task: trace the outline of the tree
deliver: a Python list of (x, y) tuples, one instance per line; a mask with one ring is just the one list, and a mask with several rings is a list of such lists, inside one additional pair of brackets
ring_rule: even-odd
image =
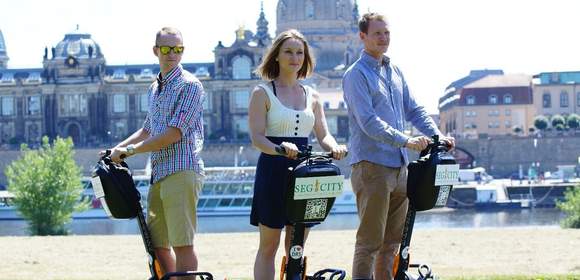
[(565, 193), (565, 201), (557, 201), (557, 207), (561, 210), (567, 214), (567, 216), (561, 223), (563, 227), (572, 228), (580, 228), (580, 185), (575, 186), (577, 187), (568, 188)]
[(565, 119), (561, 115), (557, 114), (553, 116), (552, 115), (551, 122), (552, 127), (556, 128), (559, 124), (563, 126), (565, 126)]
[(73, 143), (70, 138), (64, 139), (59, 137), (50, 145), (48, 137), (43, 136), (41, 147), (37, 150), (31, 150), (25, 143), (21, 147), (21, 157), (10, 164), (5, 171), (8, 179), (8, 190), (14, 194), (14, 204), (23, 217), (28, 220), (30, 234), (35, 235), (61, 235), (69, 233), (65, 225), (71, 221), (73, 212), (87, 210), (88, 202), (81, 202), (80, 198), (83, 190), (81, 182), (81, 173), (73, 158)]
[(544, 130), (548, 128), (549, 121), (548, 120), (545, 116), (541, 115), (539, 116), (537, 116), (534, 120), (534, 126), (539, 130)]
[(580, 116), (576, 114), (572, 113), (573, 114), (568, 115), (567, 120), (567, 126), (571, 129), (578, 129), (580, 126)]
[(513, 129), (513, 132), (517, 134), (519, 134), (523, 131), (521, 127), (517, 126), (516, 125)]

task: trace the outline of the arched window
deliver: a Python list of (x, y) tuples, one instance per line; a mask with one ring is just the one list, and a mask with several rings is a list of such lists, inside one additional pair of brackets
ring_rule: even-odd
[(569, 99), (568, 92), (564, 91), (563, 90), (560, 94), (560, 107), (564, 108), (569, 106)]
[(504, 104), (511, 104), (512, 102), (512, 96), (511, 94), (507, 94), (505, 95), (504, 96)]
[(245, 56), (236, 56), (233, 60), (232, 64), (233, 68), (233, 79), (235, 80), (246, 79), (251, 79), (251, 61), (249, 57)]
[(543, 108), (550, 108), (551, 106), (551, 96), (549, 92), (545, 92), (542, 97), (542, 102)]
[(305, 6), (306, 18), (309, 19), (313, 19), (314, 17), (314, 5), (312, 0), (307, 0)]
[(489, 103), (492, 104), (497, 104), (497, 102), (498, 100), (496, 95), (490, 95), (489, 98)]

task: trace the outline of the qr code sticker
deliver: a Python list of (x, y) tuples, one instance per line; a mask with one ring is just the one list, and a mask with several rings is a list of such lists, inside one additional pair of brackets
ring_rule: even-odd
[(447, 201), (450, 194), (450, 191), (451, 187), (449, 186), (441, 186), (439, 192), (439, 193), (435, 206), (441, 207), (446, 206)]
[(306, 209), (304, 219), (307, 220), (318, 219), (322, 219), (326, 216), (326, 212), (327, 204), (328, 199), (310, 199), (312, 200), (307, 200)]

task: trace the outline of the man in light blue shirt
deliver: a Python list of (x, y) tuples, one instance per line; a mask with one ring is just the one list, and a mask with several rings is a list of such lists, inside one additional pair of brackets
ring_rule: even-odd
[[(365, 47), (359, 59), (346, 71), (343, 80), (344, 98), (348, 106), (350, 131), (349, 152), (351, 156), (352, 173), (351, 177), (353, 190), (357, 198), (357, 206), (360, 222), (356, 238), (352, 275), (352, 279), (393, 279), (393, 262), (401, 241), (403, 227), (408, 205), (406, 194), (407, 168), (408, 158), (406, 149), (420, 151), (426, 148), (430, 141), (430, 137), (423, 136), (411, 137), (403, 133), (405, 121), (409, 121), (422, 133), (429, 136), (442, 135), (423, 107), (419, 105), (411, 94), (401, 71), (391, 63), (389, 57), (385, 56), (390, 40), (389, 26), (384, 16), (376, 13), (366, 13), (359, 21), (359, 35)], [(440, 137), (453, 148), (454, 138)]]

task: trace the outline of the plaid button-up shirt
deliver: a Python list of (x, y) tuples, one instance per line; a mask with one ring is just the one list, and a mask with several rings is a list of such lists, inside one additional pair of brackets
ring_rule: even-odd
[(148, 90), (149, 110), (144, 122), (143, 127), (152, 137), (161, 134), (169, 127), (178, 128), (181, 132), (181, 139), (166, 147), (151, 153), (152, 175), (151, 181), (154, 183), (171, 174), (184, 170), (192, 170), (203, 175), (203, 162), (199, 155), (203, 146), (203, 120), (202, 116), (203, 110), (204, 91), (201, 82), (193, 75), (179, 65), (173, 69), (164, 77), (158, 76), (158, 80), (151, 85)]

